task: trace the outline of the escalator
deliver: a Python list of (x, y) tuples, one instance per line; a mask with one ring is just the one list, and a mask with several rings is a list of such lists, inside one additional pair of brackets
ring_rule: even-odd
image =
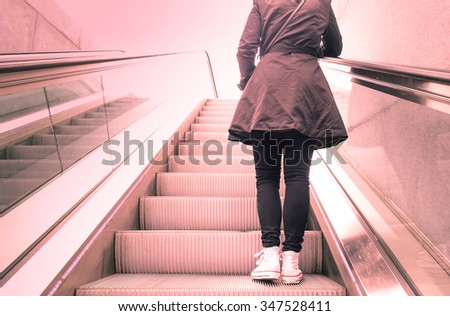
[[(316, 152), (311, 170), (311, 211), (299, 264), (305, 279), (298, 285), (290, 286), (275, 282), (252, 281), (249, 275), (255, 264), (254, 254), (260, 250), (260, 236), (256, 210), (256, 191), (251, 147), (228, 141), (227, 129), (237, 101), (218, 98), (211, 66), (203, 52), (148, 56), (116, 56), (63, 58), (31, 69), (2, 70), (8, 75), (0, 80), (1, 103), (15, 93), (21, 97), (40, 86), (34, 106), (23, 106), (0, 119), (0, 213), (0, 238), (12, 241), (1, 245), (0, 274), (0, 295), (43, 295), (114, 296), (120, 295), (261, 296), (448, 295), (450, 290), (447, 246), (448, 222), (417, 219), (415, 214), (425, 209), (428, 214), (445, 212), (446, 145), (448, 132), (449, 76), (446, 72), (408, 70), (344, 60), (323, 60), (322, 64), (350, 134), (350, 140), (342, 147)], [(392, 126), (407, 128), (403, 114), (427, 138), (436, 138), (439, 161), (418, 171), (407, 161), (411, 155), (404, 143), (410, 143), (414, 133), (404, 135)], [(90, 86), (88, 94), (64, 93), (81, 84)], [(418, 182), (421, 192), (409, 184)], [(415, 199), (411, 208), (408, 199)]]
[[(168, 156), (168, 171), (156, 174), (157, 196), (142, 196), (140, 202), (140, 230), (130, 231), (120, 231), (115, 234), (115, 256), (116, 274), (77, 288), (76, 295), (232, 295), (328, 295), (346, 295), (345, 287), (322, 274), (322, 235), (320, 231), (308, 230), (305, 235), (304, 247), (299, 260), (305, 279), (297, 286), (285, 285), (280, 282), (253, 282), (249, 275), (254, 266), (253, 254), (260, 251), (260, 241), (259, 224), (257, 219), (252, 151), (235, 143), (227, 142), (227, 124), (233, 115), (236, 102), (212, 100), (206, 103), (182, 142), (178, 146), (178, 155)], [(280, 194), (284, 195), (284, 185)]]

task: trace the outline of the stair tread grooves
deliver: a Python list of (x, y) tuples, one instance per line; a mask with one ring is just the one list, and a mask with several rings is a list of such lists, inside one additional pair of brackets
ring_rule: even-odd
[(140, 221), (141, 229), (161, 229), (170, 228), (178, 230), (185, 229), (197, 229), (206, 230), (212, 228), (218, 230), (231, 229), (229, 230), (259, 229), (259, 223), (256, 214), (256, 199), (202, 199), (185, 198), (181, 199), (141, 199), (140, 208)]
[(168, 172), (181, 172), (196, 173), (200, 172), (213, 173), (254, 173), (254, 161), (253, 156), (237, 156), (215, 155), (209, 155), (205, 156), (199, 155), (178, 155), (174, 156), (170, 156), (168, 160)]
[[(174, 196), (187, 196), (191, 195), (200, 196), (228, 196), (239, 197), (256, 196), (255, 174), (251, 173), (241, 173), (237, 174), (231, 173), (218, 173), (166, 172), (157, 174), (156, 180), (157, 188), (157, 195)], [(285, 189), (284, 181), (280, 181), (280, 194), (284, 197)]]
[(211, 156), (215, 155), (226, 156), (253, 156), (253, 152), (251, 146), (242, 144), (238, 142), (225, 140), (225, 139), (220, 140), (206, 141), (199, 140), (195, 141), (187, 139), (188, 140), (181, 141), (178, 146), (178, 155), (198, 155)]
[[(253, 254), (261, 250), (260, 240), (261, 236), (260, 231), (243, 231), (191, 230), (179, 231), (175, 230), (147, 231), (133, 230), (129, 231), (120, 231), (115, 234), (116, 264), (116, 273), (209, 273), (232, 274), (249, 274), (254, 268), (255, 262)], [(320, 231), (306, 231), (304, 238), (304, 251), (300, 252), (299, 262), (304, 273), (320, 273), (322, 269), (322, 235)], [(280, 239), (284, 240), (283, 232)]]
[[(223, 230), (242, 231), (259, 230), (260, 226), (257, 214), (256, 197), (246, 197), (242, 198), (234, 197), (210, 197), (170, 196), (151, 196), (147, 197), (142, 197), (140, 201), (140, 228), (144, 230)], [(283, 223), (281, 227), (283, 230)]]
[(114, 292), (117, 295), (128, 295), (148, 293), (150, 295), (172, 295), (184, 293), (188, 295), (260, 295), (264, 293), (267, 295), (346, 295), (344, 287), (331, 279), (323, 275), (313, 274), (304, 274), (303, 279), (299, 284), (293, 285), (286, 285), (280, 282), (264, 282), (254, 281), (247, 275), (214, 275), (192, 274), (115, 274), (84, 285), (77, 288), (76, 295), (109, 295)]

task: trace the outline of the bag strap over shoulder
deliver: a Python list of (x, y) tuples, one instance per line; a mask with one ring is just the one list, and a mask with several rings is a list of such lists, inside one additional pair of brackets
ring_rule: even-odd
[(260, 57), (264, 55), (265, 53), (269, 51), (269, 50), (278, 39), (282, 33), (285, 29), (287, 25), (291, 22), (293, 18), (301, 8), (304, 4), (307, 1), (305, 0), (301, 0), (301, 1), (294, 11), (293, 11), (289, 17), (281, 27), (277, 33), (269, 44), (266, 48), (266, 50), (262, 53), (260, 53)]

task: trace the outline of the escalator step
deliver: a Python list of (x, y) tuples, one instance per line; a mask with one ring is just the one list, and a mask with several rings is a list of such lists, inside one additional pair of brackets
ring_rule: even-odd
[(195, 123), (202, 124), (229, 124), (231, 123), (232, 117), (208, 117), (204, 116), (204, 117), (199, 116), (195, 118)]
[(192, 124), (191, 126), (191, 130), (194, 132), (217, 132), (224, 133), (228, 132), (229, 124)]
[(223, 111), (221, 112), (235, 111), (236, 107), (235, 105), (207, 105), (202, 108), (202, 111)]
[(48, 180), (44, 178), (12, 178), (8, 179), (0, 179), (0, 205), (7, 205), (13, 202), (18, 198), (19, 198), (38, 187)]
[(85, 135), (91, 133), (93, 133), (97, 135), (103, 135), (107, 136), (107, 130), (106, 125), (98, 126), (86, 126), (66, 125), (61, 125), (59, 126), (55, 126), (55, 133), (58, 134), (70, 134)]
[(200, 116), (203, 117), (225, 117), (230, 119), (233, 117), (234, 113), (234, 111), (233, 110), (230, 110), (226, 111), (200, 111)]
[(82, 118), (72, 119), (70, 125), (87, 126), (99, 126), (104, 125), (106, 124), (106, 120), (105, 116), (102, 118)]
[(231, 100), (219, 99), (216, 99), (212, 100), (207, 100), (205, 106), (224, 106), (228, 105), (232, 106), (236, 106), (238, 102), (237, 100), (229, 99)]
[(106, 111), (108, 113), (125, 113), (133, 108), (129, 106), (106, 106), (105, 108), (101, 110), (102, 112)]
[[(90, 112), (86, 113), (85, 118), (90, 119), (105, 119), (106, 115), (104, 111), (103, 112), (99, 111), (97, 112)], [(120, 116), (120, 113), (108, 113), (108, 119), (112, 118), (110, 117), (115, 117)]]
[[(106, 141), (106, 137), (99, 135), (92, 135), (88, 134), (88, 135), (77, 134), (73, 135), (67, 134), (57, 134), (56, 137), (58, 144), (61, 145), (76, 144), (93, 145), (91, 146), (99, 145)], [(55, 145), (55, 136), (52, 134), (35, 134), (32, 138), (32, 145)]]
[(16, 145), (12, 146), (8, 146), (6, 149), (6, 159), (29, 159), (33, 160), (46, 158), (49, 159), (58, 159), (58, 157), (55, 146), (47, 145), (30, 146), (28, 145)]
[(148, 196), (140, 199), (140, 219), (141, 229), (148, 230), (233, 230), (241, 231), (258, 230), (260, 227), (257, 216), (256, 205), (256, 198), (252, 197), (248, 198), (234, 198), (182, 197), (166, 196), (162, 197)]
[[(216, 197), (252, 197), (256, 196), (255, 175), (251, 173), (243, 174), (204, 173), (159, 173), (156, 178), (157, 182), (157, 195), (162, 196), (193, 196)], [(284, 196), (285, 185), (283, 181), (280, 182), (280, 194)]]
[[(213, 274), (248, 274), (255, 268), (255, 259), (253, 255), (261, 250), (261, 236), (259, 231), (240, 232), (236, 231), (139, 231), (120, 231), (115, 234), (116, 273), (190, 273)], [(318, 231), (305, 231), (303, 249), (300, 253), (299, 260), (299, 265), (304, 273), (322, 273), (322, 233)], [(282, 233), (281, 240), (285, 239)]]
[(184, 139), (187, 141), (199, 141), (203, 143), (206, 142), (227, 142), (229, 134), (226, 132), (197, 132), (189, 131), (191, 132), (186, 132), (185, 135)]
[(82, 286), (77, 288), (75, 294), (78, 296), (119, 296), (123, 295), (152, 296), (295, 296), (346, 296), (346, 291), (344, 287), (323, 275), (311, 274), (305, 274), (302, 281), (296, 285), (285, 285), (280, 282), (272, 282), (252, 281), (248, 275), (210, 275), (188, 274), (115, 274)]
[(223, 155), (193, 156), (183, 155), (185, 156), (169, 156), (168, 161), (168, 172), (209, 173), (254, 173), (254, 160), (252, 156), (227, 156)]
[[(45, 159), (55, 160), (59, 159), (59, 157), (55, 146), (45, 145), (28, 146), (26, 145), (16, 145), (7, 147), (6, 151), (6, 155), (7, 159), (32, 159), (30, 160)], [(91, 146), (68, 146), (60, 148), (60, 154), (62, 159), (66, 160), (70, 160), (76, 158), (80, 158), (90, 151), (94, 148)]]
[(60, 161), (56, 160), (39, 160), (35, 161), (26, 159), (27, 160), (18, 160), (15, 159), (11, 160), (0, 160), (0, 178), (9, 178), (13, 177), (18, 178), (47, 178), (52, 176), (61, 171)]
[(185, 142), (180, 142), (178, 146), (178, 155), (212, 156), (216, 155), (237, 156), (253, 156), (253, 152), (252, 147), (238, 142), (224, 141), (212, 141), (208, 142), (190, 141)]

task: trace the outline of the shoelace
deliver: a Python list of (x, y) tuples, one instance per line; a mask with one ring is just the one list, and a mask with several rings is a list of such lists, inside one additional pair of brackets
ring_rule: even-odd
[(264, 250), (263, 250), (259, 251), (260, 252), (254, 254), (254, 257), (259, 259), (256, 261), (256, 265), (258, 265), (262, 262), (264, 255)]
[(259, 252), (254, 254), (254, 257), (257, 258), (259, 259), (256, 262), (257, 266), (258, 265), (263, 261), (264, 257), (264, 249), (260, 251)]

